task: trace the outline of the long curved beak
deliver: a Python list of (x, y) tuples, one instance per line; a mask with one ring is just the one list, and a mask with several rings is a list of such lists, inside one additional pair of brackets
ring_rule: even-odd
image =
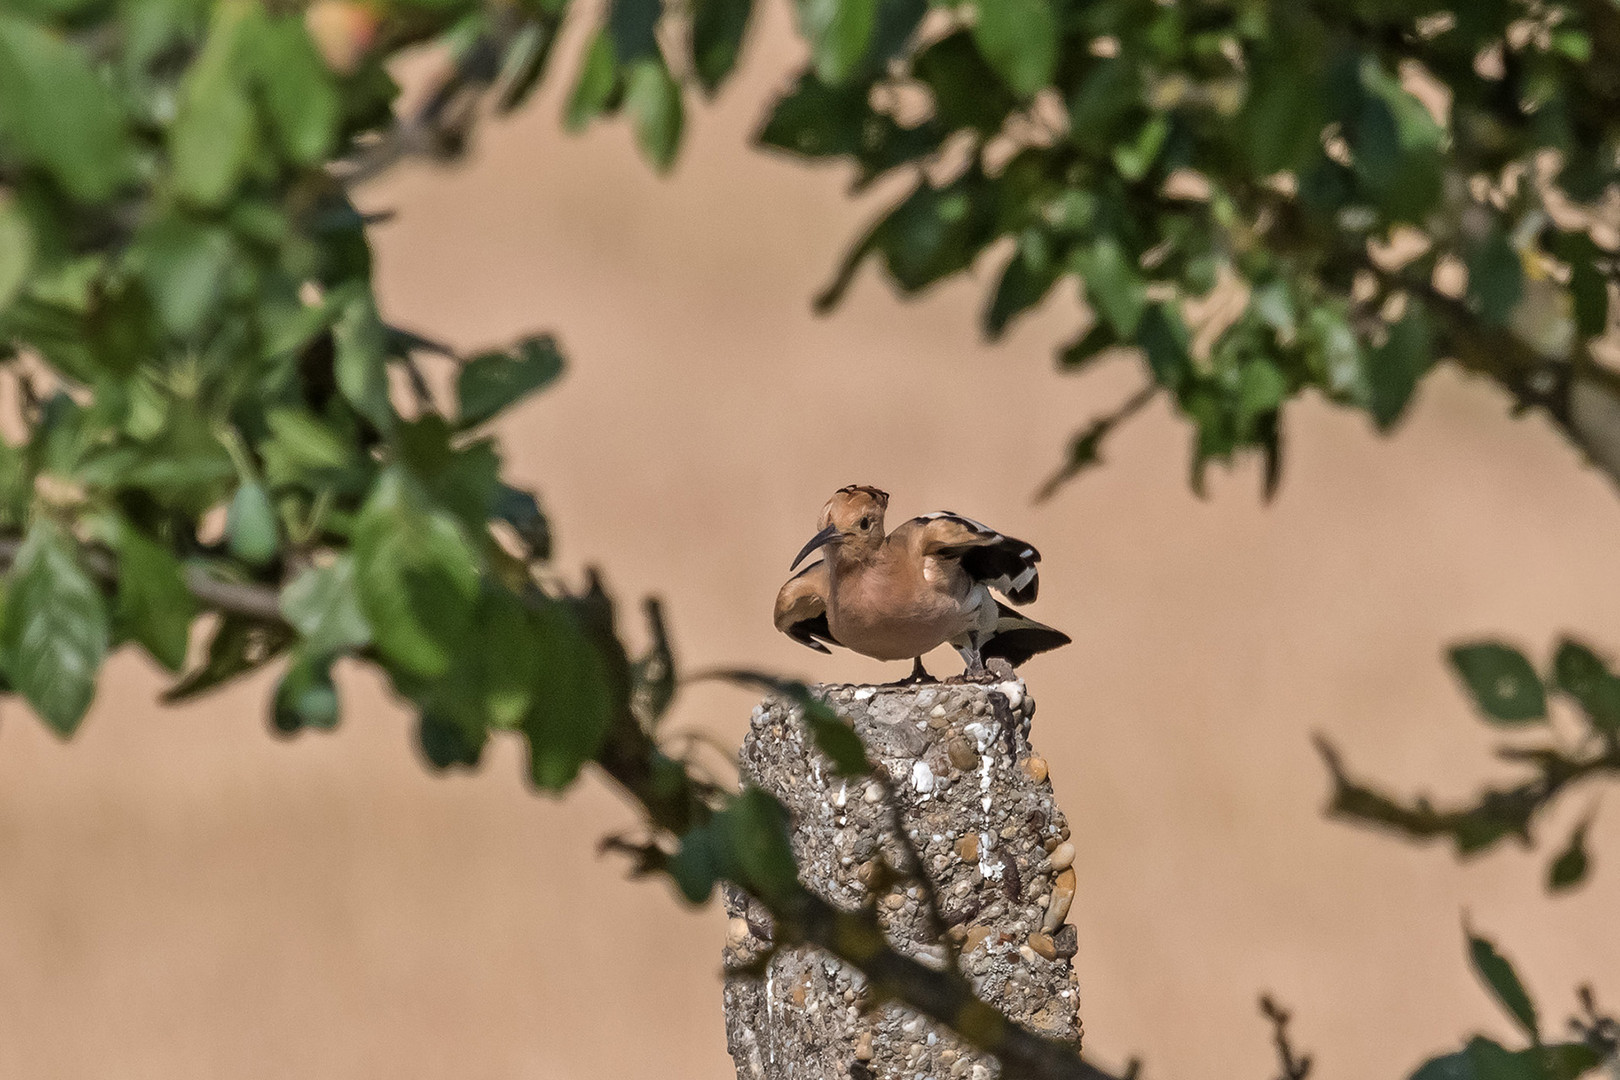
[(794, 570), (813, 552), (840, 537), (839, 529), (834, 525), (830, 525), (816, 534), (801, 550), (790, 566), (790, 571)]

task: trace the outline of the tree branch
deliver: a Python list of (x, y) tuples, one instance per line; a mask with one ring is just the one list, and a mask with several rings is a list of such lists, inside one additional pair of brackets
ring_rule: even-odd
[[(259, 622), (285, 625), (286, 620), (281, 611), (279, 591), (267, 585), (223, 581), (215, 577), (205, 568), (195, 565), (186, 565), (183, 570), (188, 590), (204, 607), (225, 614), (237, 615)], [(108, 552), (92, 546), (82, 549), (85, 568), (108, 585), (116, 584), (118, 577), (117, 560)], [(9, 571), (23, 545), (23, 539), (14, 537), (0, 537), (0, 572)]]

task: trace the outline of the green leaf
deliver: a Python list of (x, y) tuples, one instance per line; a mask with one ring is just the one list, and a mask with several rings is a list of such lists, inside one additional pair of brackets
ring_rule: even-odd
[(1443, 173), (1442, 145), (1446, 134), (1421, 102), (1370, 55), (1361, 63), (1360, 76), (1363, 91), (1360, 112), (1348, 130), (1355, 175), (1391, 219), (1421, 222), (1440, 199)]
[(872, 115), (864, 94), (854, 89), (830, 87), (807, 70), (793, 89), (778, 99), (757, 138), (759, 144), (812, 158), (859, 153), (864, 145), (864, 135)]
[(1056, 70), (1059, 41), (1057, 19), (1051, 0), (973, 0), (976, 11), (973, 34), (984, 56), (1013, 90), (1026, 98), (1051, 83)]
[(270, 563), (275, 557), (279, 547), (279, 533), (275, 511), (263, 486), (256, 482), (248, 481), (238, 488), (227, 509), (226, 531), (229, 548), (232, 554), (250, 566), (261, 567)]
[(529, 620), (538, 644), (532, 662), (536, 674), (531, 707), (521, 723), (530, 745), (531, 775), (536, 785), (547, 791), (561, 791), (573, 782), (583, 764), (599, 751), (613, 720), (615, 699), (603, 658), (585, 634), (574, 614), (562, 603), (546, 600), (535, 607)]
[(626, 82), (625, 105), (630, 115), (639, 146), (650, 164), (659, 172), (668, 172), (675, 160), (683, 130), (684, 114), (680, 90), (661, 57), (638, 61), (629, 68)]
[(1049, 292), (1056, 281), (1061, 265), (1050, 260), (1034, 261), (1022, 249), (1014, 253), (1004, 269), (982, 321), (984, 333), (991, 340), (999, 339), (1011, 321), (1018, 315), (1038, 305)]
[(1584, 644), (1565, 638), (1560, 644), (1554, 660), (1553, 682), (1578, 702), (1592, 727), (1605, 734), (1620, 733), (1620, 679), (1611, 673), (1606, 663)]
[(456, 723), (429, 711), (424, 711), (419, 715), (418, 744), (424, 757), (433, 768), (444, 770), (457, 766), (471, 769), (479, 763), (482, 751), (488, 739), (488, 731), (481, 729), (473, 736)]
[(257, 131), (253, 107), (246, 85), (241, 43), (252, 31), (263, 12), (254, 4), (238, 0), (216, 5), (205, 45), (182, 82), (179, 110), (169, 134), (175, 184), (181, 193), (198, 205), (211, 208), (224, 205), (244, 175), (255, 149)]
[(339, 391), (358, 413), (380, 429), (385, 430), (393, 423), (394, 414), (389, 397), (387, 369), (387, 331), (378, 317), (374, 302), (369, 294), (360, 294), (348, 300), (333, 328), (335, 351), (334, 368)]
[(1470, 692), (1478, 709), (1496, 724), (1513, 725), (1543, 721), (1546, 715), (1545, 693), (1541, 682), (1528, 660), (1515, 649), (1497, 642), (1481, 642), (1457, 646), (1449, 651), (1450, 661)]
[(1135, 263), (1112, 237), (1103, 236), (1088, 248), (1077, 250), (1072, 259), (1075, 270), (1085, 279), (1087, 300), (1121, 338), (1130, 338), (1135, 333), (1147, 308), (1146, 286)]
[(453, 517), (430, 507), (409, 478), (396, 466), (383, 473), (354, 523), (353, 546), (362, 611), (372, 627), (376, 647), (386, 661), (417, 677), (431, 679), (442, 675), (450, 668), (452, 652), (467, 634), (479, 588), (477, 557)]
[(21, 292), (31, 270), (35, 256), (35, 242), (28, 219), (14, 199), (0, 197), (0, 316), (4, 316), (6, 311)]
[(691, 43), (694, 69), (705, 90), (712, 94), (728, 76), (735, 66), (753, 9), (753, 0), (693, 0)]
[(1471, 960), (1476, 972), (1504, 1008), (1520, 1025), (1533, 1042), (1540, 1042), (1537, 1012), (1534, 1005), (1509, 961), (1498, 952), (1492, 942), (1468, 931), (1467, 935)]
[(492, 517), (509, 525), (527, 548), (530, 558), (543, 561), (550, 558), (551, 550), (551, 539), (549, 523), (532, 493), (498, 482), (490, 513)]
[(814, 68), (818, 77), (825, 83), (837, 87), (855, 74), (870, 45), (877, 18), (878, 0), (798, 0), (801, 30), (811, 46)]
[(130, 253), (131, 264), (155, 301), (157, 313), (167, 331), (176, 336), (189, 337), (210, 320), (224, 297), (230, 269), (240, 254), (229, 230), (177, 216), (163, 216), (141, 231)]
[(147, 538), (127, 524), (118, 529), (118, 587), (116, 607), (116, 622), (122, 632), (141, 644), (159, 663), (173, 673), (185, 666), (191, 622), (197, 612), (197, 605), (187, 586), (181, 566), (169, 549)]
[(1420, 380), (1434, 364), (1432, 327), (1426, 313), (1415, 301), (1408, 304), (1408, 309), (1400, 321), (1391, 326), (1385, 343), (1368, 353), (1366, 363), (1369, 398), (1368, 408), (1379, 428), (1386, 431), (1393, 427), (1403, 414)]
[(1561, 892), (1571, 889), (1585, 880), (1589, 870), (1589, 858), (1586, 848), (1586, 838), (1592, 820), (1588, 817), (1577, 824), (1564, 848), (1555, 858), (1549, 868), (1548, 889), (1552, 892)]
[(47, 29), (7, 11), (0, 11), (0, 142), (9, 143), (24, 160), (43, 169), (73, 197), (84, 202), (100, 202), (109, 199), (133, 174), (133, 145), (119, 101), (110, 88), (99, 79), (81, 48)]
[(270, 19), (256, 39), (257, 76), (270, 126), (287, 160), (309, 167), (324, 162), (335, 146), (343, 107), (331, 74), (312, 42), (303, 19), (290, 15)]
[(1582, 1043), (1568, 1043), (1510, 1051), (1490, 1039), (1477, 1036), (1469, 1042), (1464, 1050), (1432, 1059), (1414, 1073), (1411, 1080), (1574, 1080), (1602, 1063), (1598, 1051)]
[(674, 699), (677, 688), (676, 666), (669, 640), (660, 601), (649, 596), (644, 605), (651, 640), (648, 650), (633, 666), (633, 702), (638, 716), (646, 725), (653, 726), (661, 719)]
[(662, 0), (611, 0), (608, 21), (608, 30), (614, 49), (615, 58), (620, 66), (627, 67), (639, 61), (657, 57), (659, 53), (656, 30), (662, 11)]
[(371, 629), (360, 606), (355, 562), (352, 556), (342, 553), (325, 566), (310, 566), (281, 591), (280, 607), (287, 620), (301, 634), (303, 654), (316, 658), (330, 657), (368, 645), (372, 638)]
[(398, 463), (405, 468), (419, 489), (437, 506), (454, 514), (469, 536), (480, 536), (485, 531), (498, 490), (500, 463), (492, 440), (482, 439), (466, 444), (454, 439), (450, 425), (438, 414), (428, 413), (415, 422), (400, 425), (394, 434)]
[(470, 359), (454, 383), (462, 427), (474, 427), (492, 418), (537, 390), (544, 390), (562, 374), (562, 353), (549, 335), (527, 338), (508, 353), (483, 353)]
[(740, 871), (738, 884), (768, 904), (780, 905), (790, 902), (800, 888), (790, 838), (787, 812), (778, 801), (759, 788), (750, 786), (737, 797), (726, 811), (726, 833), (731, 855)]
[(284, 651), (290, 642), (292, 635), (282, 627), (257, 623), (237, 616), (227, 615), (220, 622), (211, 639), (204, 664), (183, 678), (163, 694), (162, 700), (169, 704), (188, 700), (264, 665)]
[(933, 92), (936, 115), (950, 127), (969, 127), (986, 134), (998, 132), (1008, 116), (1018, 105), (1018, 99), (997, 76), (984, 58), (970, 31), (958, 30), (931, 44), (917, 55), (911, 66), (915, 77)]
[(1269, 360), (1263, 357), (1254, 357), (1243, 366), (1240, 377), (1238, 405), (1238, 419), (1240, 426), (1247, 430), (1257, 418), (1275, 412), (1285, 399), (1288, 391), (1288, 382), (1282, 372)]
[(1170, 120), (1165, 114), (1154, 114), (1138, 131), (1133, 139), (1121, 143), (1114, 148), (1113, 157), (1115, 165), (1121, 176), (1132, 182), (1140, 181), (1146, 176), (1156, 162), (1170, 132), (1171, 126)]
[(1164, 304), (1154, 303), (1148, 305), (1140, 321), (1136, 342), (1141, 348), (1158, 383), (1170, 390), (1177, 390), (1193, 372), (1189, 333), (1178, 309)]
[(1328, 123), (1322, 100), (1322, 73), (1312, 57), (1295, 54), (1266, 52), (1254, 57), (1250, 64), (1246, 99), (1239, 122), (1242, 133), (1241, 146), (1255, 172), (1262, 176), (1299, 168), (1309, 156), (1320, 151), (1322, 129)]
[(272, 722), (276, 730), (283, 734), (291, 735), (306, 727), (327, 730), (336, 728), (340, 714), (339, 698), (331, 676), (329, 656), (314, 656), (302, 651), (297, 654), (279, 682), (273, 701)]
[(1468, 300), (1485, 325), (1499, 327), (1506, 326), (1523, 292), (1523, 271), (1519, 255), (1506, 235), (1499, 229), (1493, 228), (1483, 241), (1474, 247), (1468, 257)]
[(496, 109), (503, 114), (511, 112), (526, 102), (541, 80), (558, 36), (558, 26), (543, 23), (531, 23), (523, 28), (515, 37), (503, 61), (500, 81), (502, 88), (497, 98)]
[(1580, 333), (1588, 337), (1601, 335), (1607, 330), (1609, 297), (1606, 276), (1589, 260), (1573, 262), (1570, 286), (1575, 320)]
[(564, 125), (567, 130), (574, 132), (582, 131), (595, 117), (612, 108), (616, 98), (622, 91), (622, 81), (612, 38), (605, 28), (598, 31), (585, 51), (583, 63), (566, 107)]
[(25, 697), (39, 716), (60, 736), (71, 737), (94, 697), (97, 676), (109, 645), (109, 618), (103, 593), (80, 565), (73, 541), (49, 520), (37, 519), (29, 531), (10, 574), (3, 625), (0, 629), (0, 655), (8, 682)]

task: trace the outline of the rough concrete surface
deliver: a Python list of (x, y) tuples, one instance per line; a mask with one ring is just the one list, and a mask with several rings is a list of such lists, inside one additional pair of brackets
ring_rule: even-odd
[[(823, 686), (816, 691), (852, 721), (875, 763), (889, 776), (901, 819), (936, 889), (949, 940), (980, 995), (1018, 1021), (1048, 1036), (1079, 1039), (1078, 986), (1071, 966), (1077, 935), (1066, 919), (1075, 890), (1074, 849), (1047, 777), (1047, 766), (1027, 739), (1035, 706), (1022, 680), (983, 685)], [(994, 1059), (972, 1053), (939, 1027), (898, 1006), (868, 1009), (860, 974), (816, 949), (800, 948), (772, 956), (763, 978), (731, 977), (724, 990), (728, 1045), (741, 1080), (991, 1077), (998, 1073)], [(810, 742), (795, 708), (773, 699), (756, 708), (742, 750), (742, 776), (782, 799), (792, 815), (795, 852), (807, 887), (848, 910), (869, 902), (880, 862), (902, 869), (909, 861), (892, 828), (894, 808), (877, 780), (840, 778)], [(921, 888), (903, 879), (876, 898), (881, 922), (897, 950), (942, 965), (947, 952), (931, 931)], [(728, 968), (752, 962), (768, 944), (771, 920), (763, 909), (735, 889), (726, 896), (730, 922), (725, 953)]]

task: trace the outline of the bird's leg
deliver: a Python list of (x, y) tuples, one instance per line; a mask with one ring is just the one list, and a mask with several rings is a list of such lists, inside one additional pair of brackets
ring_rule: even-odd
[(967, 645), (957, 647), (966, 664), (966, 669), (960, 678), (961, 682), (984, 682), (991, 677), (983, 662), (980, 650), (981, 644), (975, 635), (970, 635)]
[(910, 675), (897, 681), (894, 685), (901, 686), (907, 686), (938, 682), (938, 679), (926, 671), (923, 666), (921, 656), (914, 658), (913, 667)]

